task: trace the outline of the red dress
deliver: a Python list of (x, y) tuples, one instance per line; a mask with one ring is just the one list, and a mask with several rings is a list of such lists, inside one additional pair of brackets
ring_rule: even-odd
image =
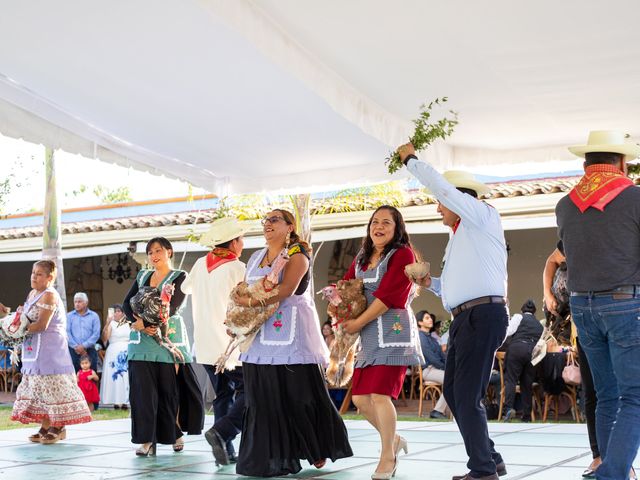
[(100, 399), (99, 392), (96, 384), (94, 380), (89, 380), (88, 377), (95, 373), (91, 370), (85, 371), (81, 369), (78, 373), (78, 385), (80, 389), (83, 393), (87, 403), (98, 403)]
[[(374, 365), (366, 367), (354, 369), (352, 381), (352, 395), (376, 394), (387, 395), (396, 400), (401, 392), (408, 366), (384, 365)], [(404, 273), (404, 266), (415, 261), (414, 251), (407, 247), (402, 247), (390, 258), (387, 271), (381, 280), (378, 289), (372, 294), (390, 308), (404, 308), (413, 286)], [(355, 278), (355, 266), (356, 258), (343, 278), (347, 280)]]

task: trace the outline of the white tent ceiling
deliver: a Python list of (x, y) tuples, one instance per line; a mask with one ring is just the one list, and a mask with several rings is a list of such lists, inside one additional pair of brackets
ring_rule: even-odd
[(440, 96), (449, 95), (451, 107), (460, 112), (460, 125), (450, 141), (431, 150), (429, 156), (440, 168), (569, 160), (564, 145), (583, 142), (589, 129), (616, 128), (640, 137), (640, 30), (637, 26), (640, 3), (633, 0), (613, 0), (605, 4), (592, 0), (517, 2), (502, 0), (475, 2), (420, 0), (232, 0), (115, 0), (110, 2), (25, 0), (18, 2), (2, 1), (0, 20), (0, 133), (181, 178), (211, 190), (250, 191), (376, 181), (386, 177), (382, 161), (390, 147), (405, 139), (420, 102)]

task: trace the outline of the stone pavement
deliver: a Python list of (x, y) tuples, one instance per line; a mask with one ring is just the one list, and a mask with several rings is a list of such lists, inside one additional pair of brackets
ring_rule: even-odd
[[(209, 447), (203, 436), (185, 437), (186, 443), (184, 453), (174, 453), (170, 446), (160, 446), (156, 457), (136, 457), (130, 442), (130, 424), (127, 419), (93, 422), (89, 424), (69, 427), (67, 440), (54, 445), (31, 444), (25, 439), (36, 428), (0, 431), (0, 478), (13, 480), (42, 478), (46, 480), (63, 479), (201, 479), (210, 478), (221, 479), (248, 478), (236, 476), (234, 466), (216, 468)], [(582, 470), (591, 462), (585, 424), (524, 424), (515, 422), (510, 424), (490, 423), (490, 430), (498, 448), (506, 460), (509, 473), (503, 480), (528, 479), (580, 479)], [(420, 422), (400, 421), (397, 428), (409, 443), (409, 455), (401, 455), (396, 479), (449, 479), (452, 475), (466, 472), (466, 454), (457, 426), (452, 422)], [(346, 421), (355, 457), (330, 463), (320, 470), (308, 465), (298, 474), (287, 478), (335, 480), (367, 480), (375, 468), (379, 449), (378, 435), (365, 421)], [(213, 416), (207, 416), (207, 428), (213, 423)]]

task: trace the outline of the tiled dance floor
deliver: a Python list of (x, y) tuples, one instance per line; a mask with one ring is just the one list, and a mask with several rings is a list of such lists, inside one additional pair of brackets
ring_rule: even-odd
[[(186, 437), (185, 451), (176, 455), (169, 446), (160, 446), (157, 457), (139, 458), (134, 455), (129, 432), (130, 424), (128, 419), (96, 422), (68, 428), (67, 440), (54, 445), (31, 444), (25, 439), (36, 428), (0, 431), (0, 479), (12, 480), (99, 479), (222, 479), (249, 478), (236, 476), (234, 466), (219, 468), (215, 466), (209, 447), (203, 436)], [(518, 422), (508, 424), (490, 423), (490, 430), (498, 448), (506, 460), (509, 474), (503, 480), (524, 479), (581, 479), (581, 473), (590, 460), (585, 424), (523, 424)], [(466, 457), (462, 440), (455, 424), (450, 422), (400, 422), (397, 427), (409, 443), (409, 454), (401, 456), (396, 479), (450, 479), (452, 475), (466, 472)], [(308, 466), (292, 478), (335, 480), (367, 480), (376, 466), (379, 446), (377, 435), (367, 423), (362, 421), (347, 421), (354, 457), (329, 464), (320, 470)], [(207, 417), (207, 425), (211, 424), (214, 417)], [(640, 466), (640, 455), (635, 462)]]

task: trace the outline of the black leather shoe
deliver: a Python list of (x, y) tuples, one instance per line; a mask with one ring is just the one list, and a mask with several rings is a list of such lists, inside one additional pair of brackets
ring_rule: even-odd
[(212, 448), (212, 452), (217, 464), (220, 465), (229, 465), (230, 461), (225, 442), (217, 431), (213, 427), (205, 432), (205, 438), (209, 444)]
[(435, 419), (447, 419), (448, 417), (444, 414), (436, 410), (432, 410), (429, 415), (430, 418)]
[(454, 476), (453, 475), (452, 480), (498, 480), (498, 474), (495, 474), (487, 476), (477, 477), (473, 477), (469, 472), (468, 474), (461, 476)]
[(504, 462), (499, 462), (501, 463), (496, 464), (496, 470), (497, 470), (496, 474), (490, 476), (480, 477), (473, 477), (469, 474), (464, 475), (460, 476), (456, 476), (452, 477), (452, 480), (481, 480), (498, 479), (499, 476), (503, 476), (507, 474), (506, 466)]

